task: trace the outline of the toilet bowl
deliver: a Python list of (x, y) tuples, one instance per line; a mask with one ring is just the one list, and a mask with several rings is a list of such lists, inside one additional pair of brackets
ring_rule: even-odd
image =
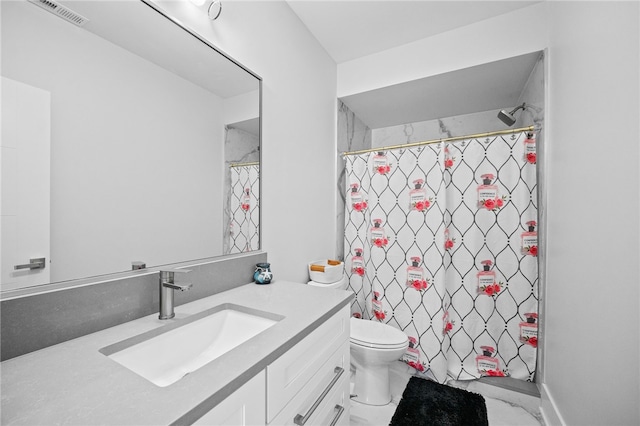
[[(350, 318), (350, 343), (351, 365), (355, 370), (355, 382), (352, 399), (358, 402), (369, 405), (387, 405), (391, 400), (389, 377), (389, 367), (391, 363), (401, 358), (410, 344), (405, 333), (389, 325), (372, 320)], [(311, 281), (307, 284), (317, 287), (335, 289), (346, 289), (348, 285), (348, 278), (344, 275), (341, 281), (328, 284)]]
[(389, 367), (391, 363), (401, 358), (407, 349), (409, 344), (408, 336), (403, 332), (387, 324), (362, 319), (350, 318), (350, 343), (351, 363), (355, 370), (355, 384), (353, 392), (353, 400), (367, 405), (387, 405), (391, 400), (389, 377)]

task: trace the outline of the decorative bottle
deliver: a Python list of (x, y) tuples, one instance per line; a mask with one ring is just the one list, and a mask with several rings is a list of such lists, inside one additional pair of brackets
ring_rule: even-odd
[(375, 291), (373, 293), (374, 296), (372, 302), (372, 308), (375, 318), (381, 321), (385, 319), (386, 316), (382, 305), (382, 301), (380, 300), (380, 296), (379, 292)]
[(422, 290), (426, 289), (428, 284), (424, 277), (424, 272), (423, 268), (419, 266), (421, 258), (416, 256), (411, 258), (411, 265), (407, 267), (407, 281), (406, 283), (408, 287), (412, 287), (417, 290)]
[(521, 234), (521, 250), (522, 254), (527, 255), (537, 256), (538, 250), (537, 233), (535, 229), (536, 225), (537, 225), (536, 221), (527, 221), (526, 224), (528, 228), (528, 231)]
[(493, 289), (496, 282), (496, 275), (495, 271), (491, 270), (493, 263), (491, 260), (483, 260), (481, 263), (484, 268), (477, 273), (478, 283), (478, 293), (487, 293), (485, 289), (489, 288)]
[(449, 311), (448, 310), (444, 312), (443, 319), (443, 335), (445, 335), (450, 331), (453, 329), (454, 323), (455, 322), (450, 319)]
[(417, 210), (421, 211), (425, 209), (426, 195), (426, 191), (423, 187), (424, 179), (417, 179), (413, 181), (414, 187), (409, 193), (410, 199), (410, 209)]
[(350, 198), (352, 205), (354, 205), (357, 203), (361, 203), (363, 199), (359, 191), (358, 192), (359, 187), (359, 183), (354, 183), (349, 186), (351, 187)]
[[(495, 352), (494, 348), (490, 346), (481, 346), (482, 355), (476, 355), (476, 364), (479, 372), (483, 373), (491, 372), (496, 372), (500, 370), (500, 364), (498, 359), (493, 356)], [(491, 373), (488, 375), (492, 375)]]
[(524, 145), (524, 160), (535, 165), (536, 161), (536, 143), (535, 134), (532, 132), (528, 132), (525, 139), (523, 143)]
[(354, 183), (350, 185), (351, 191), (349, 195), (350, 197), (351, 204), (354, 210), (359, 211), (366, 209), (367, 205), (366, 201), (364, 201), (363, 197), (359, 191), (358, 192), (359, 187), (359, 183)]
[(418, 346), (418, 342), (416, 338), (412, 336), (408, 336), (409, 344), (407, 349), (403, 357), (403, 361), (404, 361), (411, 365), (418, 364), (420, 363), (420, 356), (419, 351), (417, 347)]
[(363, 248), (356, 248), (355, 250), (355, 254), (352, 258), (352, 272), (360, 276), (364, 276), (365, 269), (364, 268), (364, 261), (362, 257), (363, 252)]
[(243, 195), (242, 201), (242, 205), (241, 206), (244, 211), (248, 211), (250, 208), (250, 203), (251, 199), (250, 194), (250, 188), (245, 188)]
[(371, 240), (372, 244), (378, 247), (386, 246), (388, 240), (387, 240), (384, 228), (381, 225), (383, 220), (378, 218), (373, 220), (374, 225), (370, 229)]
[(372, 160), (373, 166), (373, 172), (381, 174), (385, 174), (390, 171), (390, 167), (388, 163), (388, 159), (384, 152), (380, 151), (374, 156)]
[(524, 343), (526, 343), (534, 347), (538, 347), (537, 346), (538, 324), (537, 323), (538, 313), (524, 313), (526, 320), (520, 323), (520, 340)]
[(451, 157), (450, 152), (448, 146), (445, 146), (444, 150), (445, 156), (444, 165), (446, 169), (450, 169), (454, 166), (455, 157)]
[[(488, 200), (492, 200), (489, 202), (493, 204), (498, 197), (498, 186), (491, 184), (494, 178), (494, 174), (484, 174), (481, 176), (483, 183), (477, 187), (478, 199), (478, 207), (483, 207), (488, 208), (491, 204), (486, 204)], [(493, 210), (492, 206), (489, 210)]]
[(455, 238), (451, 238), (450, 235), (449, 229), (447, 228), (446, 227), (444, 233), (445, 245), (445, 249), (448, 250), (452, 249), (454, 247), (455, 243)]

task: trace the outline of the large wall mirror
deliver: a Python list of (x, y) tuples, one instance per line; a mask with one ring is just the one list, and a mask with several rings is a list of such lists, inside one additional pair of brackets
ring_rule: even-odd
[[(142, 263), (149, 267), (247, 252), (260, 249), (260, 213), (259, 204), (261, 79), (161, 12), (163, 2), (78, 0), (70, 1), (21, 0), (1, 2), (2, 145), (1, 248), (3, 291), (129, 271)], [(183, 7), (194, 7), (186, 0)]]

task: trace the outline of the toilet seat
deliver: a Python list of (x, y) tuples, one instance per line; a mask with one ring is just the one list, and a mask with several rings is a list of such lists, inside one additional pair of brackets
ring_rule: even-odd
[(393, 350), (400, 349), (408, 347), (407, 343), (403, 344), (391, 345), (382, 345), (365, 342), (357, 341), (353, 339), (350, 339), (350, 344), (355, 347), (359, 347), (372, 349), (377, 350)]
[(408, 345), (408, 338), (406, 334), (399, 330), (389, 325), (367, 320), (352, 318), (350, 320), (350, 343), (363, 347), (383, 349), (396, 349), (404, 347)]

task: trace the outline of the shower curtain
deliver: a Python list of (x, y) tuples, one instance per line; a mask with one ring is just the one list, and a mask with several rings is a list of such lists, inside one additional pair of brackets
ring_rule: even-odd
[(260, 167), (256, 164), (250, 165), (237, 165), (230, 168), (231, 183), (229, 204), (230, 214), (229, 231), (228, 229), (229, 240), (227, 254), (238, 253), (259, 250), (259, 222), (260, 216), (259, 193), (259, 173)]
[(536, 159), (534, 133), (519, 133), (510, 135), (432, 144), (418, 147), (346, 156), (345, 262), (350, 288), (357, 294), (352, 306), (352, 314), (392, 325), (408, 334), (410, 343), (402, 359), (415, 369), (415, 375), (425, 375), (441, 383), (450, 379), (463, 380), (489, 376), (506, 376), (533, 381), (536, 362), (538, 305)]

